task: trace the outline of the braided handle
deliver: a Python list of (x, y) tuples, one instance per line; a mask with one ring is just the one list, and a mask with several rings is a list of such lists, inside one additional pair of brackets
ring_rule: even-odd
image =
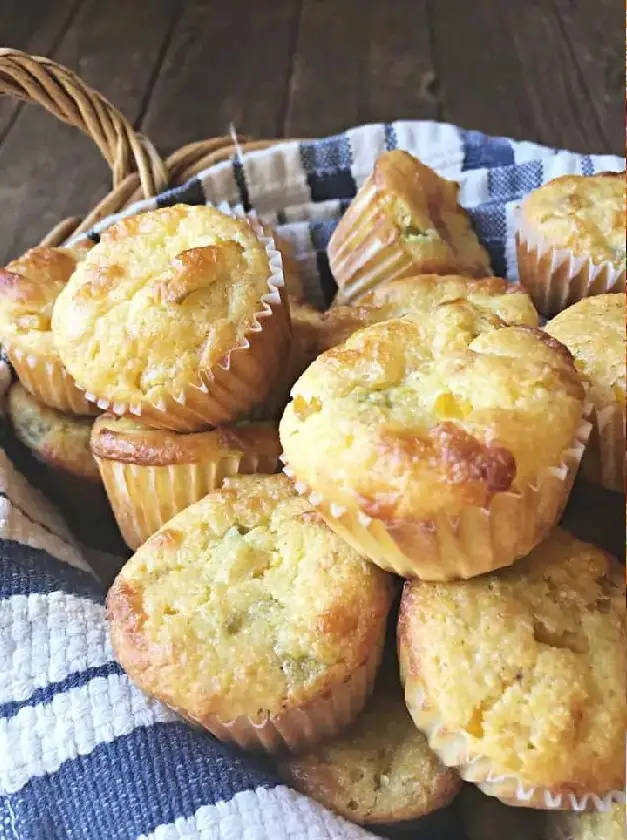
[(126, 207), (139, 199), (153, 196), (167, 187), (183, 183), (198, 172), (233, 155), (236, 150), (242, 152), (267, 148), (280, 140), (252, 141), (243, 136), (224, 136), (190, 144), (173, 153), (164, 164), (152, 143), (143, 135), (135, 130), (125, 117), (104, 97), (89, 86), (70, 70), (45, 57), (31, 56), (16, 49), (0, 48), (0, 92), (24, 101), (41, 105), (60, 120), (78, 128), (94, 141), (112, 170), (113, 188), (83, 220), (71, 218), (60, 221), (40, 244), (59, 245), (71, 235), (85, 232), (101, 219)]
[(31, 56), (17, 50), (2, 48), (0, 52), (0, 94), (8, 94), (25, 101), (40, 104), (60, 120), (79, 128), (94, 141), (111, 168), (114, 188), (130, 173), (136, 171), (139, 175), (142, 190), (145, 196), (153, 195), (167, 184), (167, 171), (153, 145), (142, 135), (136, 132), (130, 124), (110, 102), (83, 82), (71, 71), (44, 57)]

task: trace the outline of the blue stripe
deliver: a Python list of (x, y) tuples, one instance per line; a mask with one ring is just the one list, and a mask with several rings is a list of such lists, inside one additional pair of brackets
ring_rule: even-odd
[(583, 175), (590, 176), (594, 174), (595, 168), (592, 159), (590, 155), (583, 155), (581, 163), (581, 170)]
[(280, 783), (267, 761), (247, 756), (182, 722), (140, 728), (109, 743), (99, 744), (90, 754), (67, 761), (53, 774), (33, 779), (17, 793), (7, 798), (13, 812), (17, 836), (22, 840), (132, 840), (178, 818), (190, 817), (202, 806), (230, 800), (238, 793), (260, 787), (271, 788)]
[(462, 165), (462, 171), (472, 170), (487, 167), (505, 166), (514, 164), (514, 150), (512, 142), (505, 138), (489, 137), (477, 131), (460, 131), (464, 152), (464, 157)]
[(389, 151), (397, 149), (398, 145), (398, 142), (396, 130), (393, 124), (385, 124), (384, 130), (385, 142), (385, 150)]
[(243, 207), (244, 211), (248, 213), (251, 209), (250, 195), (248, 189), (244, 167), (240, 159), (236, 157), (232, 162), (233, 174), (238, 190), (240, 201)]
[[(541, 186), (543, 179), (543, 165), (541, 161), (530, 161), (516, 166), (498, 167), (489, 169), (487, 173), (488, 181), (488, 187), (491, 205), (498, 203), (504, 210), (506, 202), (521, 199), (524, 195)], [(503, 232), (503, 244), (505, 244), (506, 232)]]
[(299, 149), (302, 164), (310, 191), (312, 201), (321, 201), (340, 198), (349, 199), (354, 197), (357, 192), (357, 187), (351, 171), (352, 163), (352, 150), (349, 138), (345, 134), (323, 140), (300, 144)]
[(10, 540), (0, 540), (0, 561), (2, 565), (2, 574), (0, 578), (0, 598), (7, 598), (16, 595), (45, 594), (60, 591), (88, 598), (93, 601), (103, 603), (104, 599), (103, 589), (97, 580), (88, 573), (57, 560), (43, 550), (32, 548)]
[(25, 700), (8, 702), (0, 705), (0, 718), (7, 719), (15, 716), (21, 709), (51, 702), (56, 695), (64, 693), (72, 689), (78, 688), (99, 677), (107, 677), (111, 675), (121, 675), (125, 673), (117, 662), (111, 661), (99, 666), (94, 666), (72, 674), (60, 681), (54, 682), (36, 690)]
[(193, 177), (184, 184), (167, 190), (159, 194), (156, 198), (156, 207), (161, 208), (171, 206), (182, 203), (190, 205), (203, 205), (207, 202), (202, 184), (199, 178)]

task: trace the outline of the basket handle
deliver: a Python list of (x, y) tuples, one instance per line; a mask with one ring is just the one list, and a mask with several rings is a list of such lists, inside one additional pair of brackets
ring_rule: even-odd
[(167, 168), (152, 143), (144, 136), (136, 131), (124, 116), (105, 98), (86, 84), (70, 70), (44, 57), (32, 56), (15, 49), (0, 48), (0, 95), (6, 94), (27, 102), (39, 104), (59, 119), (82, 130), (96, 145), (112, 170), (113, 190), (82, 223), (75, 219), (68, 219), (56, 226), (43, 242), (49, 245), (63, 241), (71, 232), (81, 232), (106, 215), (119, 209), (126, 203), (126, 196), (140, 188), (143, 197), (150, 197), (165, 188), (168, 182)]
[(236, 152), (244, 152), (268, 148), (281, 140), (251, 140), (247, 136), (234, 134), (192, 143), (176, 151), (164, 162), (151, 142), (142, 134), (136, 131), (124, 116), (105, 98), (68, 69), (45, 57), (32, 56), (16, 49), (0, 48), (0, 95), (5, 94), (24, 101), (41, 105), (60, 120), (78, 128), (94, 141), (112, 170), (113, 189), (82, 220), (73, 216), (58, 223), (42, 241), (42, 245), (61, 245), (69, 236), (87, 231), (98, 221), (140, 199), (151, 197), (167, 187), (183, 183), (203, 169), (229, 158)]

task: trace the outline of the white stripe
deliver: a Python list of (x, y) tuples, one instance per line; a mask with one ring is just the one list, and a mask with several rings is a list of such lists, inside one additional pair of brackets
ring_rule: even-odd
[(179, 818), (173, 823), (161, 825), (148, 835), (142, 835), (139, 840), (220, 840), (324, 840), (376, 840), (374, 835), (336, 816), (312, 800), (283, 786), (270, 789), (260, 788), (239, 793), (229, 801), (201, 807), (190, 818)]
[(35, 690), (64, 679), (71, 674), (104, 664), (113, 660), (104, 614), (104, 607), (85, 598), (61, 592), (46, 594), (15, 595), (0, 602), (0, 703), (26, 700)]
[(0, 721), (0, 794), (12, 794), (22, 788), (33, 778), (53, 773), (67, 760), (90, 754), (96, 746), (157, 722), (170, 722), (178, 720), (175, 714), (157, 702), (148, 698), (131, 684), (126, 676), (112, 675), (106, 678), (99, 677), (80, 687), (55, 696), (50, 703), (23, 708), (14, 717)]

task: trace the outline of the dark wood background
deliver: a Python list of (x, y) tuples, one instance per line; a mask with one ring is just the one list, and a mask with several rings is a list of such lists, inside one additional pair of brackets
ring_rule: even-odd
[[(488, 132), (589, 152), (624, 152), (624, 2), (615, 0), (106, 0), (0, 0), (0, 43), (38, 54), (45, 54), (72, 68), (111, 99), (165, 154), (187, 142), (225, 133), (231, 120), (241, 132), (260, 137), (326, 135), (363, 122), (413, 118), (441, 119)], [(87, 139), (36, 109), (0, 101), (0, 263), (33, 244), (61, 218), (86, 211), (108, 187), (107, 168)]]

